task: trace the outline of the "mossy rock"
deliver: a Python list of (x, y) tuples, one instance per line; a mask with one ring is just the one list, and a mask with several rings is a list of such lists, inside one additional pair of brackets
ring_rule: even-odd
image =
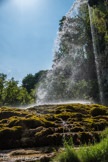
[(35, 146), (41, 147), (44, 146), (49, 146), (58, 145), (62, 143), (61, 140), (62, 142), (62, 135), (59, 134), (61, 133), (53, 133), (48, 131), (50, 130), (43, 130), (43, 131), (35, 135)]
[(86, 132), (82, 132), (78, 135), (80, 135), (80, 139), (81, 143), (85, 144), (86, 142), (86, 144), (98, 142), (100, 141), (100, 137), (99, 133), (94, 133)]
[(55, 145), (53, 146), (58, 146), (62, 144), (63, 144), (63, 134), (57, 133), (53, 133), (55, 134), (49, 135), (48, 134), (47, 138), (49, 145), (53, 145), (51, 146)]
[[(62, 145), (63, 143), (64, 136), (68, 139), (72, 137), (75, 145), (78, 145), (82, 143), (88, 142), (88, 139), (92, 140), (92, 133), (104, 130), (107, 125), (108, 127), (108, 116), (107, 114), (108, 108), (100, 105), (95, 104), (93, 105), (71, 104), (65, 104), (63, 105), (55, 105), (51, 107), (52, 106), (45, 106), (36, 107), (33, 111), (29, 110), (23, 110), (14, 108), (10, 108), (4, 107), (0, 108), (0, 113), (4, 115), (0, 121), (0, 148), (3, 149), (16, 148), (23, 147), (50, 146), (57, 145), (55, 146)], [(103, 111), (100, 114), (99, 110), (97, 115), (96, 113), (96, 116), (92, 116), (90, 113), (98, 109)], [(41, 113), (42, 110), (43, 114), (38, 115), (37, 112)], [(103, 110), (107, 111), (105, 113)], [(89, 132), (94, 131), (91, 133)], [(98, 138), (98, 134), (97, 137), (95, 138)]]
[(22, 127), (26, 129), (27, 127), (28, 129), (31, 128), (36, 128), (40, 126), (44, 125), (44, 122), (37, 118), (35, 119), (30, 118), (26, 119), (21, 118), (21, 119), (15, 121), (14, 125), (17, 126), (24, 126)]
[(1, 121), (0, 119), (0, 124), (6, 124), (8, 120), (9, 119), (2, 119)]
[(23, 133), (22, 128), (21, 126), (16, 126), (18, 127), (6, 128), (2, 128), (0, 131), (0, 148), (3, 149), (14, 148), (19, 147), (19, 142), (22, 136), (22, 131)]
[(95, 131), (103, 131), (106, 127), (107, 126), (108, 126), (107, 122), (102, 121), (104, 122), (101, 121), (99, 122), (95, 122), (91, 124), (91, 128), (94, 128)]
[(19, 116), (19, 113), (15, 112), (8, 111), (4, 111), (0, 113), (0, 120), (8, 118), (14, 116)]
[(29, 138), (31, 137), (22, 137), (20, 141), (21, 145), (22, 148), (26, 148), (31, 147), (32, 148), (40, 145), (36, 144), (36, 142), (35, 137)]
[(9, 118), (14, 116), (25, 117), (27, 117), (25, 116), (29, 113), (27, 111), (16, 108), (12, 108), (3, 106), (3, 107), (0, 108), (0, 120)]
[(52, 128), (43, 128), (41, 131), (36, 133), (36, 136), (40, 137), (39, 138), (44, 136), (44, 137), (54, 133), (54, 130), (56, 129)]
[(95, 107), (94, 106), (91, 110), (91, 115), (94, 116), (102, 115), (106, 115), (106, 111), (105, 108)]
[(0, 139), (4, 139), (8, 138), (17, 139), (21, 138), (22, 131), (22, 127), (20, 126), (14, 126), (16, 127), (8, 128), (5, 127), (0, 130)]
[(83, 144), (86, 143), (88, 144), (92, 139), (92, 135), (93, 136), (91, 133), (87, 132), (81, 132), (80, 135), (80, 139)]
[(68, 120), (68, 117), (69, 119), (71, 115), (72, 117), (72, 113), (68, 112), (62, 112), (62, 113), (55, 115), (54, 114), (55, 119), (57, 119)]
[(63, 133), (64, 132), (64, 128), (62, 127), (57, 127), (59, 128), (55, 128), (55, 132), (59, 133)]
[(56, 127), (56, 124), (54, 122), (45, 120), (44, 122), (44, 126), (48, 128), (51, 127)]
[(74, 127), (73, 129), (72, 127), (70, 131), (73, 132), (83, 132), (84, 130), (84, 128), (78, 127)]

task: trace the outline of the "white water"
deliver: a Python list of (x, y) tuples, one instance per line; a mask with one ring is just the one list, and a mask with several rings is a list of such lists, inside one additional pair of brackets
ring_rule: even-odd
[[(83, 95), (84, 91), (83, 89), (82, 92), (83, 93), (77, 92), (77, 88), (75, 86), (77, 81), (77, 77), (80, 81), (81, 75), (82, 77), (86, 70), (85, 68), (82, 72), (80, 67), (83, 63), (84, 59), (86, 59), (87, 55), (86, 50), (86, 40), (84, 34), (85, 31), (84, 26), (79, 19), (80, 15), (78, 15), (81, 6), (83, 8), (86, 3), (87, 5), (88, 0), (76, 0), (75, 2), (67, 14), (66, 13), (65, 19), (63, 22), (62, 30), (58, 31), (57, 36), (57, 38), (55, 42), (54, 55), (54, 62), (52, 68), (48, 73), (46, 79), (40, 85), (37, 92), (37, 105), (52, 104), (73, 103), (80, 103), (84, 104), (88, 103), (83, 100), (89, 100), (90, 104), (91, 102), (91, 98), (88, 99), (88, 98)], [(103, 95), (101, 82), (99, 62), (98, 51), (98, 49), (96, 45), (96, 41), (95, 32), (92, 22), (92, 18), (91, 9), (89, 8), (90, 23), (91, 27), (92, 40), (94, 52), (95, 62), (96, 66), (97, 76), (99, 88), (99, 93), (101, 104), (103, 104)], [(60, 47), (62, 50), (62, 42), (64, 45), (63, 47), (67, 46), (66, 47), (66, 51), (64, 48), (63, 55), (61, 55)], [(87, 91), (89, 87), (85, 85), (85, 90)], [(78, 93), (72, 93), (73, 91)], [(81, 102), (76, 102), (79, 100)], [(76, 60), (80, 60), (76, 62)]]
[(70, 101), (66, 101), (56, 102), (51, 102), (39, 103), (26, 106), (20, 107), (17, 108), (27, 109), (31, 107), (40, 106), (44, 105), (42, 106), (47, 105), (56, 105), (69, 104), (80, 104), (84, 105), (82, 104), (86, 105), (90, 105), (95, 103), (92, 101), (86, 101), (88, 100), (82, 101), (83, 100), (79, 101), (76, 100), (72, 101), (74, 100)]
[[(75, 2), (69, 11), (66, 15), (66, 18), (64, 22), (63, 23), (62, 30), (57, 33), (57, 38), (55, 42), (54, 54), (55, 52), (54, 59), (53, 68), (49, 71), (45, 80), (44, 79), (44, 83), (45, 84), (41, 83), (38, 89), (37, 96), (37, 104), (52, 103), (57, 103), (61, 101), (61, 104), (64, 100), (68, 102), (68, 100), (84, 100), (83, 94), (79, 96), (78, 96), (75, 94), (72, 95), (71, 92), (72, 87), (74, 87), (76, 82), (76, 77), (78, 74), (79, 73), (82, 75), (83, 72), (80, 72), (80, 65), (81, 65), (86, 54), (85, 49), (84, 51), (85, 45), (86, 44), (81, 44), (81, 40), (80, 42), (78, 39), (76, 43), (75, 37), (77, 37), (82, 34), (82, 30), (84, 29), (77, 30), (77, 27), (81, 28), (80, 27), (80, 22), (78, 25), (78, 20), (79, 22), (77, 15), (78, 15), (79, 7), (80, 7), (86, 3), (87, 3), (87, 0), (76, 0)], [(59, 54), (59, 49), (61, 45), (61, 42), (65, 44), (68, 51), (67, 50), (64, 56), (61, 56)], [(79, 63), (77, 64), (74, 62), (78, 59), (79, 59)], [(64, 83), (62, 77), (67, 77)], [(58, 91), (57, 93), (58, 89), (60, 89), (59, 92)], [(74, 19), (77, 17), (77, 20)], [(60, 58), (60, 59), (57, 58), (60, 56)], [(82, 43), (84, 41), (83, 39)], [(74, 18), (73, 20), (71, 19)], [(65, 39), (64, 37), (65, 34)], [(65, 87), (64, 85), (65, 83)], [(71, 93), (71, 97), (70, 95)], [(58, 94), (58, 98), (57, 96)]]

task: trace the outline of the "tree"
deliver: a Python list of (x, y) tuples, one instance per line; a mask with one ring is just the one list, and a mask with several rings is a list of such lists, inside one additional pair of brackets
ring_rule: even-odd
[(32, 88), (33, 89), (34, 89), (36, 81), (35, 80), (35, 76), (31, 74), (28, 74), (22, 81), (22, 85), (25, 89), (26, 87), (27, 92), (30, 93)]
[(4, 74), (0, 74), (0, 105), (16, 106), (21, 106), (21, 105), (23, 106), (29, 104), (33, 104), (35, 101), (35, 94), (34, 96), (35, 91), (34, 93), (32, 92), (29, 94), (26, 89), (27, 88), (21, 87), (23, 86), (18, 86), (18, 81), (15, 81), (14, 78), (10, 79), (11, 80), (6, 80), (6, 75)]
[(27, 75), (22, 81), (22, 87), (23, 85), (24, 89), (25, 87), (29, 94), (32, 90), (33, 89), (34, 89), (37, 84), (41, 81), (42, 81), (42, 79), (46, 77), (47, 70), (45, 71), (40, 71), (34, 75), (30, 74)]
[(4, 75), (6, 74), (0, 73), (0, 105), (2, 105), (3, 101), (3, 92), (6, 81), (6, 77), (8, 76)]

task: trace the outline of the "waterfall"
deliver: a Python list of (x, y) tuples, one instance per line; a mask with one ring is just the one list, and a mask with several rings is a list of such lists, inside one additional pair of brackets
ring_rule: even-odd
[[(57, 38), (55, 42), (54, 53), (54, 60), (53, 65), (51, 70), (49, 70), (46, 79), (40, 85), (37, 92), (37, 103), (42, 104), (42, 103), (55, 102), (62, 102), (74, 100), (76, 101), (81, 100), (86, 100), (85, 96), (83, 96), (83, 91), (81, 95), (79, 92), (76, 93), (77, 86), (76, 85), (77, 80), (81, 81), (80, 80), (80, 79), (83, 75), (84, 71), (83, 70), (82, 72), (80, 67), (83, 63), (83, 61), (86, 57), (86, 50), (85, 52), (86, 44), (85, 38), (83, 35), (85, 28), (84, 30), (83, 24), (83, 20), (80, 19), (78, 15), (82, 6), (82, 9), (86, 3), (87, 6), (87, 0), (76, 0), (71, 8), (68, 12), (65, 17), (65, 20), (63, 21), (62, 30), (59, 30), (57, 34)], [(85, 87), (86, 85), (86, 90), (87, 92), (87, 87), (86, 83), (82, 81), (82, 85), (83, 83)]]
[(103, 106), (104, 102), (103, 104), (104, 100), (103, 91), (101, 80), (100, 70), (100, 66), (99, 63), (100, 61), (99, 54), (100, 56), (99, 52), (100, 54), (99, 48), (97, 44), (97, 39), (98, 37), (96, 32), (95, 27), (92, 21), (92, 19), (95, 13), (94, 14), (94, 9), (88, 5), (89, 13), (90, 21), (91, 33), (92, 37), (93, 47), (95, 59), (96, 68), (97, 74), (98, 83), (99, 89), (99, 93), (100, 101)]
[[(91, 10), (89, 7), (89, 11), (91, 26), (92, 42), (90, 39), (91, 45), (87, 40), (86, 29), (84, 20), (86, 19), (86, 13), (88, 13), (88, 7), (87, 0), (76, 0), (71, 8), (62, 21), (61, 29), (59, 29), (55, 43), (54, 54), (54, 59), (52, 67), (52, 69), (48, 71), (46, 78), (40, 84), (37, 91), (37, 104), (54, 103), (73, 101), (86, 100), (90, 101), (92, 100), (92, 96), (88, 95), (90, 90), (90, 87), (93, 87), (89, 83), (92, 77), (90, 79), (89, 74), (91, 74), (92, 75), (92, 70), (93, 72), (93, 76), (95, 76), (96, 77), (95, 67), (96, 65), (97, 76), (96, 80), (96, 82), (98, 78), (99, 92), (101, 104), (103, 103), (103, 95), (101, 83), (101, 79), (100, 75), (99, 66), (98, 53), (96, 44), (94, 27), (93, 27), (91, 14)], [(95, 62), (94, 61), (91, 57), (91, 52), (93, 56), (93, 58), (95, 57)], [(91, 51), (93, 46), (94, 51), (95, 52)], [(83, 13), (83, 10), (87, 12)], [(93, 65), (93, 68), (90, 66)]]

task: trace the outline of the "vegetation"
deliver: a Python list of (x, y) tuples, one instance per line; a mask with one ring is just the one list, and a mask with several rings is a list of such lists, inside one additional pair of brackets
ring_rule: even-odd
[(76, 151), (73, 147), (73, 145), (69, 145), (67, 142), (65, 145), (65, 151), (60, 153), (53, 161), (56, 162), (95, 162), (93, 161), (100, 162), (107, 162), (108, 160), (108, 153), (107, 155), (108, 151), (108, 129), (106, 129), (107, 134), (105, 138), (104, 136), (104, 140), (103, 138), (100, 143), (94, 143), (93, 147), (92, 145), (86, 145), (82, 146), (77, 150)]
[(8, 77), (5, 74), (1, 73), (0, 74), (0, 105), (2, 105), (7, 106), (5, 105), (12, 106), (22, 106), (32, 104), (36, 102), (36, 86), (38, 86), (39, 82), (42, 81), (45, 76), (47, 72), (48, 71), (41, 71), (35, 74), (36, 75), (29, 74), (23, 79), (22, 84), (21, 86), (18, 85), (18, 81), (15, 81), (14, 78), (13, 78), (9, 80), (5, 79)]
[(15, 78), (9, 79), (11, 80), (6, 80), (6, 75), (2, 74), (0, 74), (0, 105), (8, 105), (12, 106), (16, 105), (16, 106), (20, 105), (24, 105), (29, 104), (34, 102), (34, 100), (31, 95), (31, 94), (28, 93), (26, 89), (20, 86), (18, 86), (18, 82), (13, 79)]
[(24, 89), (25, 87), (29, 94), (31, 91), (31, 90), (35, 88), (38, 83), (39, 85), (39, 81), (40, 83), (43, 79), (44, 78), (46, 77), (47, 71), (48, 70), (44, 71), (40, 71), (34, 75), (30, 74), (27, 75), (22, 81), (22, 87), (23, 85)]

